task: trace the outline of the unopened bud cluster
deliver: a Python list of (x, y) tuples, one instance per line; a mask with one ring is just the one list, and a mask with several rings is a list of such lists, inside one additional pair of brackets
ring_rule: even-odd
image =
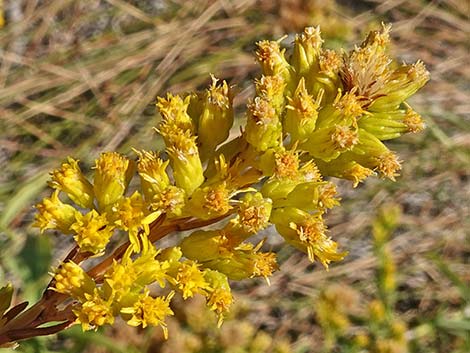
[[(111, 323), (119, 316), (133, 326), (161, 325), (166, 335), (165, 317), (172, 315), (171, 301), (176, 292), (186, 299), (198, 294), (206, 297), (208, 307), (222, 318), (232, 303), (229, 281), (257, 277), (269, 278), (278, 268), (275, 253), (261, 249), (264, 241), (253, 244), (248, 239), (272, 224), (287, 243), (307, 253), (311, 261), (318, 261), (327, 269), (330, 262), (342, 260), (346, 254), (329, 236), (324, 220), (325, 212), (339, 204), (334, 183), (324, 178), (332, 176), (351, 180), (354, 186), (374, 174), (394, 180), (400, 169), (399, 158), (382, 143), (408, 132), (418, 132), (425, 127), (420, 117), (405, 101), (427, 82), (428, 74), (421, 61), (411, 65), (393, 63), (387, 54), (390, 27), (384, 26), (382, 30), (370, 34), (362, 44), (346, 54), (322, 48), (319, 28), (307, 28), (296, 38), (290, 55), (278, 41), (259, 41), (256, 57), (262, 69), (262, 76), (255, 81), (257, 95), (247, 103), (246, 122), (240, 133), (229, 138), (234, 119), (233, 90), (228, 84), (213, 77), (208, 89), (200, 93), (159, 97), (156, 104), (162, 118), (156, 130), (166, 144), (165, 152), (137, 151), (134, 160), (112, 151), (102, 154), (96, 161), (91, 180), (81, 171), (77, 160), (71, 158), (51, 174), (52, 195), (37, 205), (36, 225), (42, 230), (53, 229), (73, 238), (84, 258), (110, 255), (110, 240), (128, 242), (127, 250), (98, 274), (88, 270), (85, 263), (66, 261), (57, 269), (52, 285), (54, 290), (73, 299), (73, 314), (85, 330)], [(175, 246), (164, 248), (154, 244), (161, 229), (193, 230)], [(139, 180), (137, 189), (128, 187), (135, 175)]]

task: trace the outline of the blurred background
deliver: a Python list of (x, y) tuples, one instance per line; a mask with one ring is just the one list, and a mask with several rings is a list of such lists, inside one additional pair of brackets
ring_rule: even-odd
[(82, 333), (76, 326), (58, 335), (24, 341), (16, 352), (127, 352), (196, 353), (425, 352), (470, 352), (470, 129), (469, 2), (465, 0), (418, 1), (304, 0), (206, 0), (191, 1), (141, 0), (74, 1), (70, 0), (0, 0), (0, 243), (0, 283), (11, 281), (18, 290), (14, 301), (37, 300), (48, 281), (48, 272), (67, 253), (69, 244), (59, 237), (41, 236), (30, 225), (34, 215), (32, 206), (47, 194), (46, 185), (49, 171), (59, 166), (68, 154), (77, 157), (88, 168), (101, 151), (116, 150), (131, 155), (131, 148), (159, 149), (161, 145), (151, 128), (158, 122), (154, 104), (157, 95), (204, 88), (211, 72), (237, 86), (236, 107), (242, 111), (245, 100), (253, 95), (252, 79), (260, 73), (253, 56), (255, 42), (262, 39), (277, 39), (288, 33), (285, 43), (292, 42), (293, 34), (310, 25), (320, 25), (327, 47), (351, 49), (368, 31), (379, 27), (381, 22), (392, 23), (392, 54), (400, 61), (424, 60), (432, 79), (409, 103), (424, 117), (428, 128), (421, 134), (401, 137), (388, 145), (404, 160), (402, 175), (396, 182), (371, 178), (354, 190), (349, 183), (338, 181), (342, 204), (327, 215), (331, 235), (349, 254), (344, 261), (325, 269), (309, 263), (307, 256), (274, 243), (282, 269), (272, 277), (270, 287), (263, 281), (248, 280), (234, 285), (235, 306), (220, 330), (216, 328), (217, 321), (198, 297), (186, 305), (174, 305), (175, 316), (169, 322), (170, 340), (164, 341), (160, 329), (138, 330), (121, 323), (95, 332)]

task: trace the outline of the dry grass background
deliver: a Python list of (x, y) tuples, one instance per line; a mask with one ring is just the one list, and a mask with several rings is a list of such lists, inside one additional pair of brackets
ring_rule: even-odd
[[(349, 43), (383, 21), (393, 23), (393, 52), (399, 60), (412, 61), (422, 58), (431, 73), (431, 81), (411, 102), (425, 118), (429, 129), (416, 136), (407, 136), (391, 144), (404, 161), (403, 174), (396, 183), (371, 179), (353, 191), (346, 183), (340, 183), (342, 206), (328, 215), (331, 233), (350, 253), (345, 261), (332, 267), (329, 272), (310, 264), (304, 255), (281, 248), (282, 270), (274, 276), (269, 287), (263, 282), (236, 285), (239, 302), (250, 309), (242, 317), (255, 332), (263, 332), (276, 339), (289, 339), (292, 352), (320, 352), (323, 336), (313, 309), (319, 291), (337, 282), (352, 287), (366, 302), (374, 291), (373, 278), (377, 260), (372, 251), (370, 226), (378, 207), (389, 201), (401, 205), (403, 212), (401, 224), (390, 243), (398, 274), (397, 313), (409, 324), (407, 335), (415, 352), (451, 352), (462, 348), (466, 334), (468, 341), (470, 304), (459, 293), (450, 273), (466, 285), (470, 285), (470, 129), (469, 2), (464, 0), (418, 1), (393, 0), (381, 1), (250, 0), (140, 1), (4, 0), (5, 26), (0, 31), (0, 213), (0, 282), (7, 278), (23, 289), (19, 296), (30, 299), (36, 298), (45, 282), (50, 264), (56, 264), (61, 252), (50, 255), (51, 244), (47, 238), (38, 238), (29, 225), (32, 218), (31, 206), (43, 195), (48, 171), (55, 167), (68, 155), (75, 155), (88, 167), (101, 150), (116, 150), (129, 154), (131, 146), (157, 149), (159, 145), (150, 128), (158, 123), (153, 105), (156, 95), (198, 88), (207, 83), (211, 72), (238, 86), (239, 94), (235, 104), (241, 108), (244, 100), (253, 93), (250, 80), (259, 72), (252, 55), (255, 41), (300, 31), (304, 26), (320, 24), (331, 46)], [(75, 341), (75, 351), (102, 352), (120, 351), (105, 336), (74, 333), (59, 340), (37, 340), (24, 345), (24, 352), (60, 351), (69, 340)], [(171, 348), (149, 348), (155, 338), (126, 331), (126, 343), (134, 336), (138, 351), (165, 352)], [(445, 323), (465, 320), (464, 331), (449, 329)], [(107, 332), (108, 336), (123, 334), (115, 329)]]

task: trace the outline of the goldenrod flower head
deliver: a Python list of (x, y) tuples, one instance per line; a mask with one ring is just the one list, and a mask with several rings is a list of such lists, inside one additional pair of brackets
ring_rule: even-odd
[(60, 293), (69, 295), (75, 298), (85, 298), (85, 293), (93, 293), (96, 286), (92, 278), (78, 265), (72, 261), (65, 262), (57, 270), (54, 276), (54, 290)]
[(339, 199), (335, 197), (336, 195), (336, 188), (334, 184), (330, 182), (303, 182), (305, 183), (300, 183), (284, 198), (274, 202), (274, 208), (285, 207), (295, 207), (307, 211), (313, 211), (324, 210), (332, 208), (335, 206), (339, 205)]
[(279, 269), (276, 259), (276, 254), (273, 252), (257, 252), (252, 255), (253, 267), (253, 272), (251, 277), (264, 277), (269, 285), (269, 278), (273, 273)]
[(159, 253), (144, 234), (141, 238), (140, 256), (136, 257), (132, 256), (135, 252), (132, 246), (128, 248), (120, 262), (114, 261), (104, 275), (105, 280), (103, 286), (104, 292), (108, 297), (112, 297), (115, 305), (126, 305), (130, 301), (135, 300), (135, 296), (149, 285), (157, 282), (160, 287), (164, 288), (168, 278), (167, 273), (170, 267), (169, 261), (162, 261), (155, 259)]
[(237, 216), (233, 222), (243, 230), (243, 232), (250, 234), (254, 234), (267, 227), (269, 223), (269, 219), (272, 207), (272, 200), (268, 198), (264, 198), (262, 194), (258, 192), (254, 193), (248, 193), (244, 195), (238, 207)]
[(415, 133), (421, 132), (425, 128), (425, 124), (423, 120), (420, 115), (410, 108), (409, 107), (406, 111), (403, 122), (407, 126), (408, 130), (408, 132)]
[(187, 112), (188, 106), (190, 102), (190, 95), (183, 99), (180, 95), (172, 95), (171, 93), (167, 93), (167, 97), (158, 97), (156, 105), (163, 117), (163, 121), (160, 127), (163, 131), (166, 127), (171, 126), (175, 128), (184, 132), (188, 130), (192, 132), (194, 129), (193, 123), (190, 117)]
[(114, 315), (111, 301), (103, 298), (101, 292), (96, 288), (93, 293), (85, 293), (85, 300), (73, 309), (73, 311), (77, 318), (76, 322), (81, 324), (84, 332), (91, 329), (95, 329), (106, 324), (114, 324)]
[[(106, 294), (107, 293), (109, 297), (113, 297), (114, 301), (118, 303), (132, 291), (136, 286), (135, 284), (138, 278), (138, 275), (134, 266), (130, 263), (121, 262), (113, 261), (112, 266), (106, 271), (104, 283), (103, 287)], [(138, 288), (139, 291), (142, 288)]]
[(318, 95), (322, 91), (324, 91), (324, 103), (331, 103), (334, 99), (339, 89), (341, 88), (340, 73), (343, 63), (340, 54), (332, 50), (324, 49), (320, 53), (316, 70), (316, 72), (309, 74), (306, 78), (306, 86), (309, 92), (314, 96)]
[(201, 157), (204, 160), (212, 155), (218, 145), (227, 139), (234, 120), (232, 103), (233, 99), (233, 93), (225, 80), (218, 84), (218, 80), (212, 75), (212, 83), (208, 90), (205, 92), (202, 103), (202, 110), (198, 119), (198, 127), (197, 131), (198, 137), (198, 141)]
[(229, 311), (230, 307), (233, 302), (233, 298), (227, 276), (217, 271), (206, 269), (204, 273), (205, 278), (209, 285), (206, 296), (207, 300), (207, 304), (211, 311), (215, 311), (219, 317), (218, 325), (221, 325), (225, 314)]
[(190, 260), (186, 260), (180, 264), (178, 268), (177, 273), (173, 280), (174, 285), (180, 290), (184, 300), (191, 297), (198, 293), (204, 294), (208, 284), (204, 277), (204, 272), (200, 270), (200, 266), (195, 262)]
[(212, 260), (218, 257), (221, 253), (223, 245), (228, 242), (223, 232), (215, 230), (197, 230), (190, 235), (184, 238), (179, 245), (185, 257), (192, 260), (196, 260), (201, 263), (203, 262)]
[(309, 73), (311, 69), (316, 69), (315, 65), (317, 64), (319, 54), (320, 54), (323, 41), (320, 34), (320, 27), (306, 27), (303, 32), (295, 37), (293, 56), (290, 60), (294, 69), (298, 75), (305, 75)]
[(320, 214), (311, 215), (304, 211), (291, 207), (280, 208), (273, 210), (271, 217), (271, 222), (275, 224), (278, 231), (285, 239), (287, 242), (303, 251), (307, 252), (310, 260), (313, 262), (317, 259), (321, 262), (324, 267), (328, 269), (328, 264), (332, 261), (338, 261), (343, 259), (346, 254), (345, 252), (341, 253), (337, 252), (337, 243), (326, 236), (326, 226)]
[(373, 101), (383, 95), (383, 90), (390, 80), (391, 70), (390, 68), (391, 60), (386, 54), (389, 41), (389, 36), (390, 26), (384, 26), (382, 31), (375, 32), (371, 32), (367, 38), (360, 47), (356, 47), (345, 59), (345, 63), (341, 75), (342, 81), (344, 86), (347, 91), (352, 90), (353, 88), (357, 89), (357, 94), (365, 99), (363, 101), (365, 107), (369, 106)]
[(114, 221), (114, 225), (118, 228), (129, 232), (129, 237), (130, 241), (133, 246), (135, 251), (139, 251), (140, 247), (140, 241), (137, 235), (140, 230), (143, 230), (147, 235), (149, 232), (149, 224), (153, 222), (162, 212), (158, 211), (151, 213), (148, 210), (147, 204), (139, 193), (137, 191), (130, 197), (123, 197), (112, 207)]
[(300, 182), (320, 181), (322, 180), (322, 176), (317, 166), (313, 160), (310, 160), (309, 162), (303, 163), (299, 170)]
[(170, 185), (170, 180), (166, 172), (169, 162), (170, 161), (164, 161), (158, 157), (158, 154), (154, 152), (144, 151), (138, 151), (134, 151), (138, 154), (139, 158), (137, 165), (137, 170), (139, 174), (141, 182), (143, 193), (147, 201), (150, 201), (156, 193), (160, 192)]
[(335, 108), (341, 111), (342, 115), (353, 118), (357, 118), (364, 114), (364, 111), (361, 105), (361, 102), (356, 94), (354, 88), (351, 92), (347, 92), (343, 94), (338, 94), (333, 104)]
[(52, 188), (62, 191), (67, 194), (74, 203), (83, 208), (93, 208), (93, 203), (94, 195), (92, 186), (85, 176), (82, 173), (78, 164), (78, 160), (69, 157), (67, 163), (63, 163), (60, 169), (57, 169), (51, 172), (51, 180), (49, 184)]
[(75, 208), (70, 205), (63, 203), (59, 198), (59, 191), (57, 190), (52, 193), (51, 198), (44, 198), (41, 203), (37, 204), (35, 207), (38, 211), (35, 217), (35, 221), (32, 226), (38, 227), (42, 233), (47, 229), (56, 229), (65, 234), (73, 233), (70, 227), (75, 221), (75, 217), (78, 212)]
[(232, 207), (229, 202), (230, 200), (230, 193), (225, 182), (215, 184), (201, 187), (194, 191), (188, 204), (187, 212), (201, 219), (211, 219), (226, 214)]
[(286, 98), (285, 99), (284, 91), (286, 87), (286, 83), (281, 75), (269, 76), (263, 75), (260, 80), (256, 79), (255, 82), (256, 90), (259, 97), (269, 102), (271, 106), (279, 116), (284, 107)]
[(100, 214), (94, 210), (92, 210), (84, 215), (77, 213), (76, 216), (76, 222), (69, 227), (75, 232), (74, 238), (82, 252), (89, 252), (96, 254), (104, 250), (110, 239), (113, 234), (114, 226), (110, 224), (105, 214)]
[(284, 178), (291, 179), (295, 179), (299, 174), (299, 153), (294, 148), (291, 150), (285, 150), (274, 153), (274, 177), (281, 179)]
[(269, 41), (265, 40), (257, 43), (258, 48), (256, 52), (256, 57), (259, 63), (261, 64), (264, 75), (281, 75), (284, 79), (289, 78), (290, 66), (286, 59), (284, 55), (285, 49), (281, 50), (279, 42), (275, 41)]
[(132, 307), (125, 308), (121, 309), (121, 313), (126, 314), (132, 314), (132, 318), (126, 322), (132, 326), (141, 326), (144, 328), (148, 326), (161, 326), (166, 340), (168, 337), (168, 329), (165, 322), (165, 318), (174, 314), (170, 307), (170, 303), (175, 293), (172, 291), (165, 297), (158, 297), (154, 298), (149, 295), (149, 291), (147, 289), (144, 294), (142, 294)]
[(399, 170), (401, 170), (401, 165), (396, 155), (392, 151), (388, 151), (376, 157), (377, 161), (376, 169), (382, 177), (386, 177), (394, 181), (395, 181), (395, 177), (399, 175)]
[(288, 103), (285, 117), (284, 118), (283, 125), (284, 131), (290, 134), (292, 141), (300, 141), (308, 137), (315, 129), (318, 112), (324, 92), (324, 90), (320, 90), (316, 99), (310, 95), (305, 87), (305, 82), (304, 78), (301, 78), (297, 87), (292, 97), (287, 97)]
[(275, 109), (269, 101), (260, 97), (256, 97), (253, 101), (248, 104), (247, 125), (246, 124), (245, 135), (246, 141), (260, 151), (265, 151), (270, 148), (279, 146), (282, 138), (282, 127), (278, 116)]
[(186, 195), (185, 191), (181, 188), (171, 185), (165, 189), (155, 195), (154, 194), (150, 204), (150, 208), (154, 211), (160, 211), (166, 214), (170, 218), (177, 217), (181, 216), (184, 208), (186, 204)]
[(177, 186), (185, 190), (185, 191), (189, 196), (195, 189), (201, 185), (204, 180), (202, 164), (199, 155), (198, 149), (195, 141), (196, 137), (192, 136), (188, 130), (183, 133), (180, 133), (172, 136), (170, 143), (167, 147), (167, 152), (169, 156), (171, 165), (173, 169), (173, 175)]
[(259, 252), (262, 242), (255, 247), (249, 243), (243, 243), (232, 250), (228, 252), (224, 252), (224, 256), (215, 259), (204, 263), (204, 266), (222, 272), (229, 278), (235, 280), (239, 280), (247, 278), (251, 278), (257, 276), (263, 276), (267, 280), (278, 267), (276, 260), (276, 254), (269, 252), (265, 253)]
[(119, 200), (112, 208), (113, 214), (113, 218), (115, 218), (114, 224), (120, 229), (127, 230), (138, 227), (142, 225), (142, 221), (148, 213), (147, 206), (140, 193), (136, 191), (129, 197), (124, 197)]
[(424, 86), (429, 79), (429, 72), (427, 71), (423, 62), (419, 61), (411, 65), (404, 64), (392, 72), (386, 83), (380, 92), (381, 96), (374, 101), (370, 106), (370, 110), (375, 111), (391, 111), (397, 109), (397, 107), (422, 87)]
[(352, 147), (358, 143), (358, 139), (357, 130), (353, 129), (348, 126), (337, 125), (334, 130), (331, 136), (331, 139), (335, 145), (336, 149), (341, 150), (348, 150), (352, 149)]
[(322, 51), (321, 55), (319, 57), (319, 73), (328, 76), (333, 77), (339, 73), (342, 63), (342, 59), (340, 55), (335, 51), (328, 49)]
[(98, 204), (99, 211), (104, 211), (111, 206), (123, 196), (126, 190), (134, 171), (134, 166), (132, 161), (116, 152), (107, 152), (101, 154), (98, 160), (96, 160), (94, 182), (94, 191)]

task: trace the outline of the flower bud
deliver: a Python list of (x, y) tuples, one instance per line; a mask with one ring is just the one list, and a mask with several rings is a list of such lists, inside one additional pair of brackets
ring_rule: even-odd
[(336, 194), (336, 188), (334, 184), (330, 182), (306, 182), (299, 184), (289, 193), (285, 199), (277, 200), (273, 206), (274, 208), (285, 207), (294, 207), (306, 211), (324, 210), (339, 205), (339, 200), (334, 197)]
[(319, 129), (312, 133), (309, 138), (305, 143), (301, 144), (301, 148), (307, 151), (311, 156), (328, 162), (338, 157), (342, 153), (352, 149), (358, 142), (358, 136), (357, 132), (354, 128), (347, 126), (337, 125), (332, 127), (327, 127)]
[(355, 161), (346, 159), (349, 157), (343, 155), (336, 159), (330, 162), (325, 162), (318, 160), (316, 162), (322, 174), (326, 176), (331, 176), (335, 177), (349, 180), (353, 181), (353, 187), (357, 187), (358, 184), (366, 179), (367, 177), (375, 174), (374, 171), (361, 165)]
[(57, 291), (57, 292), (71, 296), (78, 299), (79, 298), (83, 300), (85, 297), (85, 293), (93, 294), (96, 285), (92, 278), (78, 265), (72, 261), (65, 262), (57, 270), (54, 276), (54, 285), (53, 290)]
[(223, 241), (221, 238), (222, 235), (217, 231), (212, 230), (206, 231), (200, 230), (194, 232), (190, 235), (183, 239), (179, 246), (180, 246), (181, 250), (186, 258), (200, 262), (204, 262), (212, 260), (220, 256), (220, 249)]

